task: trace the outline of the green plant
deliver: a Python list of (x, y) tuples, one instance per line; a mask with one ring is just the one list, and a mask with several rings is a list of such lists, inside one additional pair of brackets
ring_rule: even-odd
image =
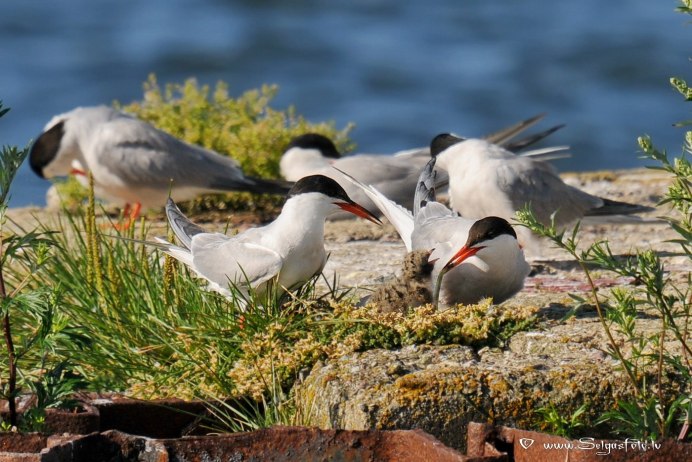
[[(572, 255), (584, 273), (591, 288), (591, 299), (596, 308), (599, 320), (609, 342), (608, 352), (619, 364), (625, 372), (633, 391), (631, 399), (619, 400), (617, 408), (603, 414), (598, 422), (609, 422), (616, 433), (642, 438), (666, 438), (679, 429), (678, 440), (687, 439), (692, 416), (692, 352), (689, 341), (690, 315), (692, 304), (692, 274), (688, 273), (683, 283), (676, 283), (666, 270), (658, 254), (653, 250), (640, 251), (634, 256), (619, 258), (613, 254), (607, 241), (596, 242), (583, 250), (578, 250), (578, 224), (567, 237), (553, 225), (545, 226), (537, 222), (529, 207), (517, 214), (519, 222)], [(668, 204), (673, 207), (670, 215), (663, 217), (679, 237), (672, 241), (678, 244), (682, 253), (692, 262), (692, 166), (688, 157), (692, 152), (692, 129), (685, 132), (682, 155), (671, 161), (665, 152), (655, 148), (649, 137), (639, 137), (638, 142), (645, 156), (658, 164), (652, 167), (672, 174), (672, 182), (659, 205)], [(641, 289), (614, 289), (609, 296), (598, 293), (593, 282), (589, 265), (634, 279)], [(659, 331), (647, 334), (639, 329), (636, 318), (644, 312), (655, 315), (660, 323)], [(671, 85), (681, 93), (687, 102), (692, 101), (692, 90), (682, 78), (670, 78)], [(678, 11), (692, 15), (690, 0), (682, 0)], [(673, 340), (678, 348), (672, 350), (665, 345)], [(682, 127), (692, 125), (692, 121), (677, 124)], [(619, 339), (624, 339), (627, 351)]]
[[(20, 166), (28, 154), (28, 148), (21, 149), (4, 146), (0, 154), (0, 310), (5, 351), (0, 363), (7, 372), (7, 378), (0, 377), (0, 396), (8, 401), (9, 418), (5, 426), (31, 430), (39, 429), (46, 408), (63, 404), (59, 397), (73, 383), (51, 375), (55, 371), (64, 370), (68, 363), (67, 346), (74, 340), (59, 311), (60, 291), (49, 287), (35, 287), (31, 284), (51, 260), (55, 242), (50, 232), (26, 231), (16, 224), (11, 225), (7, 216), (9, 189)], [(41, 393), (35, 407), (25, 412), (21, 422), (18, 415), (16, 400), (19, 394), (30, 390)], [(0, 118), (10, 109), (3, 109), (0, 101)]]
[[(319, 287), (320, 276), (281, 298), (270, 292), (262, 297), (254, 293), (229, 299), (201, 289), (200, 284), (185, 267), (138, 242), (108, 237), (103, 226), (109, 221), (97, 217), (92, 193), (85, 209), (76, 215), (59, 216), (56, 223), (43, 225), (48, 229), (56, 229), (56, 254), (39, 277), (41, 284), (63, 287), (61, 311), (88, 341), (82, 349), (73, 353), (75, 368), (96, 389), (120, 390), (139, 398), (166, 397), (206, 399), (214, 416), (225, 415), (225, 428), (246, 429), (278, 422), (291, 423), (302, 418), (295, 415), (290, 389), (302, 371), (309, 369), (319, 360), (370, 348), (396, 347), (416, 343), (461, 343), (477, 345), (495, 344), (517, 329), (530, 325), (536, 308), (499, 307), (489, 308), (488, 304), (455, 307), (439, 313), (430, 306), (417, 308), (407, 313), (381, 313), (375, 305), (356, 309), (349, 300), (349, 290), (337, 289), (336, 281), (325, 281), (326, 290)], [(124, 237), (145, 239), (152, 231), (144, 218), (139, 227), (129, 229)]]
[[(689, 334), (690, 310), (692, 303), (692, 277), (688, 274), (684, 285), (676, 284), (667, 271), (657, 253), (652, 250), (641, 251), (634, 256), (619, 258), (613, 254), (607, 241), (599, 241), (580, 251), (577, 237), (579, 225), (567, 236), (553, 225), (545, 226), (538, 222), (528, 207), (517, 214), (519, 222), (541, 236), (548, 238), (556, 245), (565, 250), (576, 260), (591, 286), (591, 300), (595, 305), (599, 320), (609, 342), (608, 353), (618, 362), (625, 372), (633, 391), (632, 400), (620, 400), (617, 409), (604, 414), (600, 421), (614, 423), (614, 431), (636, 437), (665, 437), (670, 435), (673, 427), (679, 425), (687, 429), (690, 419), (689, 408), (691, 380)], [(665, 218), (680, 237), (675, 241), (687, 257), (692, 261), (692, 191), (691, 187), (692, 171), (687, 155), (692, 152), (692, 131), (687, 131), (683, 155), (671, 162), (665, 153), (655, 149), (648, 138), (640, 138), (639, 143), (647, 157), (660, 163), (659, 168), (673, 174), (673, 182), (661, 203), (670, 203), (677, 214)], [(640, 289), (616, 289), (608, 296), (597, 291), (591, 276), (591, 265), (637, 280)], [(660, 329), (652, 334), (641, 332), (636, 323), (638, 315), (651, 309), (660, 320)], [(665, 342), (675, 339), (680, 352), (667, 350)], [(624, 338), (629, 350), (623, 348), (620, 338)], [(678, 79), (676, 84), (688, 88)]]
[[(690, 311), (690, 285), (682, 289), (676, 286), (665, 271), (658, 255), (651, 250), (623, 259), (614, 256), (606, 240), (597, 242), (582, 250), (578, 250), (579, 244), (577, 237), (579, 226), (574, 227), (570, 236), (566, 237), (564, 231), (557, 231), (554, 225), (545, 226), (538, 222), (528, 208), (517, 213), (518, 221), (539, 235), (548, 238), (556, 245), (565, 250), (577, 261), (591, 288), (590, 300), (595, 305), (599, 321), (608, 339), (608, 354), (615, 358), (625, 372), (633, 392), (632, 400), (619, 402), (619, 409), (605, 414), (601, 421), (619, 422), (613, 429), (617, 432), (628, 431), (628, 437), (668, 437), (673, 416), (681, 417), (678, 403), (688, 397), (690, 382), (689, 346), (687, 342)], [(610, 296), (598, 292), (591, 276), (593, 266), (636, 279), (644, 288), (627, 290), (622, 288), (613, 290)], [(651, 335), (637, 329), (636, 318), (641, 312), (653, 309), (661, 321), (660, 330)], [(676, 338), (682, 353), (671, 352), (664, 348), (665, 341), (672, 337)], [(666, 392), (670, 384), (678, 380), (678, 386)], [(625, 339), (628, 349), (623, 348), (621, 338)], [(624, 421), (631, 422), (629, 426), (621, 425)], [(633, 420), (637, 412), (642, 418)]]
[(290, 107), (284, 111), (273, 109), (269, 104), (279, 91), (277, 85), (264, 85), (259, 89), (248, 90), (237, 98), (230, 98), (228, 91), (228, 85), (219, 81), (213, 91), (206, 85), (199, 86), (195, 79), (189, 79), (182, 84), (167, 84), (162, 90), (153, 74), (144, 85), (144, 99), (121, 107), (121, 108), (186, 141), (203, 146), (236, 159), (247, 174), (274, 178), (280, 176), (278, 161), (286, 144), (295, 136), (310, 131), (322, 133), (333, 138), (339, 147), (346, 150), (351, 147), (347, 137), (350, 125), (339, 131), (335, 129), (333, 122), (311, 124), (296, 113), (295, 108)]
[(587, 409), (587, 403), (583, 403), (580, 407), (575, 410), (568, 418), (562, 416), (560, 412), (553, 404), (537, 409), (536, 412), (542, 419), (545, 426), (547, 426), (549, 432), (566, 438), (570, 438), (575, 436), (576, 430), (584, 425), (581, 419), (583, 414)]

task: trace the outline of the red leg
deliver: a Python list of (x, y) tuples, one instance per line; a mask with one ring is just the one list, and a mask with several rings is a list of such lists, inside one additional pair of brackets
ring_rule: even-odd
[(123, 231), (128, 229), (134, 220), (132, 217), (135, 213), (138, 214), (141, 207), (140, 203), (135, 203), (135, 207), (131, 207), (131, 203), (126, 203), (121, 213), (118, 223), (114, 223), (114, 228), (119, 231)]
[(129, 222), (128, 226), (129, 226), (136, 221), (140, 214), (142, 206), (140, 202), (136, 202), (132, 208), (129, 218)]

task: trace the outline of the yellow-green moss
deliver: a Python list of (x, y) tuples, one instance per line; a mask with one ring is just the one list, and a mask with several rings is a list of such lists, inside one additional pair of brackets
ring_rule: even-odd
[[(276, 382), (284, 387), (290, 386), (301, 370), (312, 367), (318, 360), (339, 357), (359, 351), (375, 348), (396, 348), (412, 344), (463, 344), (480, 346), (494, 342), (511, 330), (533, 318), (536, 308), (492, 307), (488, 301), (477, 305), (459, 305), (442, 312), (436, 310), (430, 305), (415, 308), (406, 313), (382, 313), (374, 306), (356, 307), (347, 303), (334, 303), (329, 307), (312, 307), (306, 311), (286, 312), (286, 316), (264, 328), (239, 339), (241, 355), (232, 365), (223, 381), (237, 395), (260, 397)], [(181, 332), (178, 341), (184, 352), (183, 357), (195, 359), (185, 374), (172, 376), (169, 382), (162, 382), (158, 374), (151, 374), (157, 377), (157, 383), (142, 382), (132, 387), (131, 392), (149, 397), (153, 395), (165, 396), (169, 393), (180, 396), (180, 382), (195, 383), (195, 377), (199, 377), (195, 393), (218, 395), (222, 390), (209, 373), (217, 368), (218, 355), (213, 346), (196, 344), (183, 338), (190, 333)], [(405, 382), (415, 380), (407, 374), (401, 386), (405, 388)], [(480, 386), (472, 381), (466, 385), (474, 389)], [(493, 388), (502, 387), (501, 383), (493, 382)], [(177, 360), (175, 354), (170, 360)], [(314, 314), (310, 309), (318, 310)]]

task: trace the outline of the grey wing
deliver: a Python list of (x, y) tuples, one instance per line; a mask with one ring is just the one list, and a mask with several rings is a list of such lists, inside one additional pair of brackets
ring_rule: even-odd
[(172, 179), (174, 185), (196, 187), (215, 190), (214, 184), (229, 178), (243, 183), (244, 175), (234, 160), (211, 151), (182, 141), (138, 119), (127, 117), (122, 117), (101, 125), (95, 135), (98, 143), (94, 142), (93, 147), (100, 163), (118, 175), (127, 184), (135, 186), (139, 185), (162, 188), (168, 188)]
[(333, 165), (352, 176), (365, 185), (371, 185), (378, 189), (384, 196), (410, 210), (412, 206), (417, 181), (421, 171), (430, 158), (423, 156), (415, 156), (408, 158), (372, 155), (358, 155), (341, 158)]
[(436, 185), (437, 170), (435, 169), (436, 157), (432, 157), (428, 161), (420, 173), (415, 190), (414, 197), (413, 212), (414, 216), (418, 215), (419, 211), (428, 203), (436, 201), (436, 193), (435, 189)]
[(191, 221), (182, 213), (173, 200), (169, 197), (166, 204), (165, 211), (171, 228), (182, 244), (188, 249), (191, 247), (191, 243), (192, 237), (198, 234), (205, 233), (205, 230)]
[(519, 134), (537, 123), (545, 117), (545, 114), (540, 114), (504, 128), (483, 137), (486, 141), (494, 144), (503, 145), (509, 142)]
[[(465, 243), (468, 236), (468, 232), (474, 220), (467, 219), (456, 215), (441, 204), (437, 203), (432, 203), (422, 209), (417, 219), (416, 225), (412, 234), (412, 250), (431, 250), (442, 246), (446, 248), (454, 245), (460, 248)], [(428, 217), (423, 221), (418, 219), (425, 216)]]
[(221, 287), (228, 287), (230, 282), (239, 286), (248, 286), (255, 287), (277, 276), (281, 269), (283, 261), (279, 254), (275, 251), (266, 247), (248, 242), (244, 242), (218, 233), (197, 235), (193, 238), (191, 251), (194, 268), (200, 275)]
[(519, 157), (507, 161), (498, 168), (498, 185), (510, 198), (514, 210), (519, 210), (530, 204), (532, 210), (538, 220), (545, 224), (549, 224), (551, 215), (556, 212), (556, 225), (563, 225), (578, 219), (584, 215), (586, 211), (602, 205), (601, 199), (564, 183), (554, 169), (547, 163)]
[(426, 159), (426, 162), (430, 157), (430, 147), (418, 147), (420, 148), (415, 148), (404, 150), (398, 151), (392, 154), (393, 157), (405, 158), (409, 159), (417, 157), (421, 157)]
[[(412, 236), (412, 246), (414, 250), (423, 250), (430, 251), (429, 261), (434, 262), (440, 260), (444, 265), (454, 253), (461, 249), (468, 239), (468, 234), (474, 220), (466, 219), (449, 213), (446, 215), (440, 215), (427, 221), (422, 224), (417, 224)], [(439, 213), (445, 213), (440, 207)]]

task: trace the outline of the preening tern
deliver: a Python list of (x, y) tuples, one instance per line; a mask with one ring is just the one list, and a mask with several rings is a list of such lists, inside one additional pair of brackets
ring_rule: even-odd
[[(343, 178), (339, 171), (345, 172), (364, 184), (372, 185), (388, 198), (408, 209), (412, 209), (414, 192), (420, 173), (430, 159), (430, 147), (412, 149), (398, 152), (392, 155), (366, 154), (356, 154), (342, 157), (332, 140), (320, 134), (308, 133), (294, 138), (285, 149), (280, 162), (281, 175), (287, 180), (295, 181), (304, 176), (312, 174), (321, 174), (337, 180), (355, 201), (371, 209), (373, 204), (364, 192)], [(534, 134), (518, 140), (513, 140), (517, 135), (539, 121), (544, 115), (539, 115), (510, 126), (488, 136), (492, 140), (505, 146), (512, 151), (519, 151), (541, 140), (563, 126), (559, 125), (542, 132)], [(555, 146), (520, 153), (545, 160), (566, 157), (567, 146)], [(333, 214), (329, 219), (346, 219), (354, 216), (345, 213)], [(438, 175), (438, 187), (446, 183), (446, 176)]]
[[(623, 215), (651, 211), (651, 207), (616, 201), (592, 195), (564, 183), (552, 166), (545, 162), (522, 156), (518, 156), (502, 147), (482, 139), (465, 139), (449, 134), (440, 134), (431, 141), (431, 152), (437, 159), (437, 164), (448, 172), (449, 178), (449, 196), (452, 209), (467, 218), (479, 218), (492, 214), (512, 221), (516, 212), (529, 204), (538, 221), (548, 226), (553, 216), (556, 227), (561, 227), (587, 216)], [(533, 245), (530, 230), (522, 227), (519, 231), (519, 241), (526, 246)]]

